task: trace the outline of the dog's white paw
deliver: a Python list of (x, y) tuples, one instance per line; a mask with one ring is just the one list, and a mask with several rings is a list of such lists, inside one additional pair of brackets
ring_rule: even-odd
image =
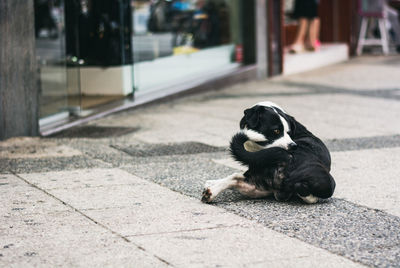
[(318, 197), (312, 196), (314, 195), (309, 195), (305, 197), (298, 195), (303, 201), (309, 204), (313, 204), (318, 202)]
[(209, 180), (205, 182), (204, 191), (203, 189), (202, 197), (201, 201), (205, 203), (209, 203), (214, 199), (215, 195), (213, 195), (212, 187), (215, 183), (214, 181), (210, 180)]

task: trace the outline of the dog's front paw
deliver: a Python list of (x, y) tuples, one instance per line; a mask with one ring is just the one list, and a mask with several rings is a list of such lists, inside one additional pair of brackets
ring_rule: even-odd
[(206, 181), (202, 195), (202, 197), (201, 201), (205, 203), (209, 203), (214, 199), (215, 195), (213, 195), (213, 193), (212, 186), (213, 186), (215, 182), (213, 181)]
[(210, 203), (212, 200), (212, 193), (210, 188), (205, 188), (202, 194), (202, 198), (201, 201), (205, 203)]

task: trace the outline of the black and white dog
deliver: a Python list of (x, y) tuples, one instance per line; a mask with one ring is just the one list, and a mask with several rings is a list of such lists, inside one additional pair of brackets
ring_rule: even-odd
[(292, 196), (297, 195), (307, 203), (316, 203), (319, 198), (330, 198), (335, 190), (335, 182), (330, 173), (331, 160), (329, 151), (320, 139), (315, 136), (296, 120), (277, 105), (271, 102), (260, 102), (251, 108), (244, 110), (244, 116), (240, 122), (241, 131), (233, 136), (230, 145), (230, 150), (234, 159), (247, 166), (248, 170), (244, 174), (236, 173), (223, 179), (207, 181), (205, 187), (202, 198), (202, 202), (211, 202), (218, 194), (226, 189), (236, 189), (242, 194), (254, 198), (260, 198), (273, 194), (276, 200), (282, 201), (289, 200)]

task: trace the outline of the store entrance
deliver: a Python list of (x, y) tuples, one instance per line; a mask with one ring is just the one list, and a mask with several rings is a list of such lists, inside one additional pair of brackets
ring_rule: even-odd
[(40, 114), (40, 125), (46, 125), (53, 122), (63, 124), (63, 120), (79, 119), (98, 113), (146, 100), (175, 93), (232, 73), (237, 70), (246, 60), (243, 32), (241, 28), (244, 2), (239, 0), (117, 0), (35, 0), (35, 7), (37, 56), (40, 68), (41, 99)]
[(116, 1), (98, 0), (35, 0), (35, 12), (36, 52), (40, 70), (40, 85), (41, 89), (40, 106), (40, 125), (59, 124), (69, 120), (84, 117), (96, 112), (101, 105), (126, 98), (133, 95), (133, 77), (131, 35), (132, 22), (131, 1), (127, 0)]
[[(347, 60), (350, 55), (354, 55), (356, 45), (358, 24), (357, 7), (357, 1), (337, 0), (338, 1), (322, 0), (311, 3), (312, 2), (291, 0), (282, 0), (278, 1), (273, 1), (281, 11), (273, 14), (273, 18), (281, 22), (280, 29), (274, 29), (273, 35), (280, 34), (280, 43), (282, 59), (281, 64), (281, 72), (284, 74), (294, 74), (318, 68)], [(304, 8), (304, 5), (311, 4), (312, 8)]]

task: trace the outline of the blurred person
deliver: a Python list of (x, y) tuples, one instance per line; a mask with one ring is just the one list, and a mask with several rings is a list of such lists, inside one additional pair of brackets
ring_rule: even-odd
[(168, 5), (167, 7), (167, 1), (160, 1), (152, 0), (150, 6), (150, 14), (149, 18), (147, 22), (147, 27), (149, 31), (154, 32), (162, 32), (166, 30), (167, 24), (166, 25), (167, 17), (166, 19)]
[(38, 38), (56, 38), (58, 37), (58, 33), (56, 23), (51, 13), (51, 2), (47, 0), (35, 0), (34, 2), (35, 16), (35, 36)]
[(192, 28), (194, 43), (194, 47), (199, 48), (203, 48), (215, 46), (219, 45), (221, 43), (220, 39), (221, 35), (220, 26), (220, 17), (219, 8), (213, 1), (207, 1), (201, 0), (197, 2), (195, 13), (194, 11), (193, 30)]
[(387, 21), (386, 22), (387, 26), (391, 31), (394, 42), (396, 46), (396, 50), (399, 54), (400, 52), (400, 31), (399, 14), (397, 10), (389, 5), (388, 0), (384, 1), (383, 13), (384, 11), (384, 17), (385, 17)]
[(313, 51), (318, 50), (320, 46), (319, 36), (320, 24), (320, 20), (318, 16), (318, 8), (319, 0), (296, 0), (294, 7), (293, 18), (297, 19), (299, 23), (295, 41), (291, 46), (289, 51), (292, 53), (298, 53), (304, 51), (305, 49)]

